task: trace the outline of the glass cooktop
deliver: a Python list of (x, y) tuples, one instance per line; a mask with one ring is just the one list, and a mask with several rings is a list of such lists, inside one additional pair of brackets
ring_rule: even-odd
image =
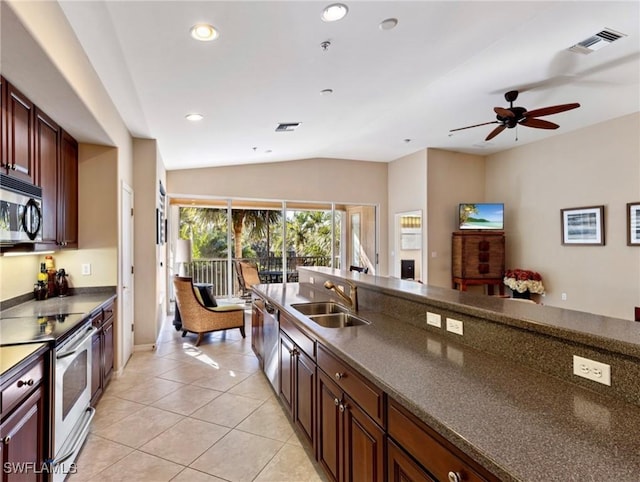
[(69, 332), (80, 325), (84, 321), (88, 319), (87, 314), (60, 314), (44, 316), (36, 316), (5, 318), (0, 319), (0, 346), (16, 345), (32, 343), (49, 342), (60, 340)]

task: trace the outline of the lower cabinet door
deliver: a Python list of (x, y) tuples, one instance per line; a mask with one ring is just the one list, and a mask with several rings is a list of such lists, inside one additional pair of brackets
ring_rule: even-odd
[(387, 439), (387, 446), (388, 482), (437, 482), (402, 450), (391, 439)]
[(102, 349), (101, 340), (102, 332), (98, 331), (93, 335), (92, 342), (91, 371), (91, 404), (94, 405), (97, 401), (101, 394), (102, 386)]
[(381, 482), (385, 480), (384, 461), (384, 455), (385, 433), (356, 403), (345, 395), (344, 400), (339, 408), (343, 415), (344, 447), (344, 480), (350, 482), (368, 481), (375, 482)]
[(288, 337), (281, 332), (280, 335), (279, 350), (280, 364), (280, 397), (291, 416), (293, 412), (293, 378), (292, 380), (294, 369), (294, 344)]
[(315, 396), (316, 374), (316, 364), (306, 354), (298, 349), (295, 358), (295, 377), (294, 414), (295, 422), (305, 435), (312, 447), (314, 447), (315, 433), (314, 425), (315, 415)]
[(107, 382), (111, 376), (114, 365), (114, 342), (113, 321), (105, 323), (103, 330), (103, 334), (104, 346), (103, 344), (104, 356), (103, 385), (106, 390)]
[(317, 371), (318, 381), (318, 398), (317, 417), (318, 421), (317, 430), (317, 451), (318, 461), (323, 467), (327, 475), (336, 481), (342, 480), (341, 474), (342, 464), (341, 457), (343, 446), (340, 427), (341, 415), (339, 408), (341, 401), (342, 391), (333, 383), (329, 377), (320, 370)]
[(42, 387), (38, 387), (35, 392), (26, 399), (0, 426), (0, 433), (2, 438), (0, 442), (0, 452), (2, 456), (2, 481), (44, 481), (43, 471), (44, 455), (43, 449), (44, 445), (44, 413), (42, 391)]

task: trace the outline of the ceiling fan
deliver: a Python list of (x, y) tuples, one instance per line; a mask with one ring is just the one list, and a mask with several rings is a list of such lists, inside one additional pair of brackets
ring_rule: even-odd
[(506, 101), (510, 103), (510, 108), (495, 107), (494, 111), (498, 120), (450, 130), (451, 132), (492, 124), (500, 124), (486, 137), (485, 141), (488, 141), (496, 136), (506, 128), (513, 128), (519, 125), (535, 128), (546, 129), (557, 129), (560, 125), (537, 118), (540, 117), (554, 114), (566, 111), (580, 107), (580, 103), (574, 103), (551, 106), (529, 111), (522, 107), (514, 107), (513, 102), (518, 98), (518, 90), (512, 90), (504, 94)]

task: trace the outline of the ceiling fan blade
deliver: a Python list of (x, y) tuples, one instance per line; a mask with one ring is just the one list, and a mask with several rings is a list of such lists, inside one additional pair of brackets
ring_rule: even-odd
[(548, 129), (556, 129), (560, 126), (554, 123), (539, 119), (535, 118), (526, 118), (518, 124), (533, 128)]
[(524, 113), (524, 117), (528, 118), (531, 117), (537, 117), (549, 115), (558, 113), (574, 109), (580, 107), (580, 103), (572, 103), (568, 104), (564, 104), (537, 109)]
[(500, 122), (496, 121), (492, 121), (490, 122), (489, 122), (473, 125), (460, 128), (452, 129), (448, 132), (452, 132), (467, 129), (482, 126), (492, 124), (496, 124)]
[(500, 125), (494, 129), (486, 138), (485, 141), (489, 141), (503, 131), (506, 127), (506, 125)]
[(504, 118), (507, 118), (514, 117), (514, 113), (508, 109), (503, 108), (499, 107), (494, 107), (494, 112), (498, 115)]

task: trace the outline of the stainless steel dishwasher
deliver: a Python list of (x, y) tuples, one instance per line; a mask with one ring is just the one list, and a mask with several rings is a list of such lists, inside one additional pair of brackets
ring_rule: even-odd
[(275, 391), (279, 393), (279, 373), (278, 366), (279, 360), (278, 351), (279, 329), (279, 310), (267, 301), (265, 301), (263, 317), (263, 342), (264, 364), (264, 371)]

